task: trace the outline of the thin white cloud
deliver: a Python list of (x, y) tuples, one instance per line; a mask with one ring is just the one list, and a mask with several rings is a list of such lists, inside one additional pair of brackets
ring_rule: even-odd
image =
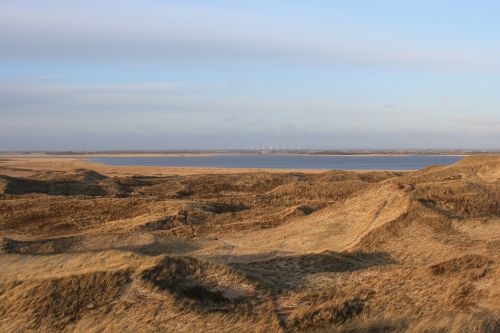
[(78, 114), (101, 114), (108, 113), (112, 115), (123, 115), (140, 112), (149, 112), (151, 117), (156, 113), (192, 112), (202, 110), (205, 105), (208, 113), (211, 109), (211, 104), (207, 102), (205, 97), (193, 94), (186, 90), (179, 89), (177, 84), (166, 82), (136, 83), (85, 85), (78, 85), (47, 83), (19, 83), (15, 84), (7, 82), (0, 84), (0, 112), (5, 122), (8, 115), (15, 119), (24, 116), (28, 117), (43, 114), (47, 115), (64, 114), (78, 118)]
[(489, 119), (481, 117), (457, 118), (451, 121), (456, 124), (457, 128), (459, 126), (467, 129), (468, 131), (473, 130), (479, 133), (490, 133), (494, 134), (496, 133), (500, 133), (500, 114), (495, 118), (489, 118)]
[(205, 6), (201, 8), (168, 4), (160, 4), (145, 6), (149, 11), (134, 13), (130, 4), (124, 4), (123, 10), (110, 14), (86, 7), (72, 8), (62, 5), (55, 11), (40, 7), (35, 9), (10, 4), (3, 6), (0, 16), (0, 59), (55, 60), (59, 59), (93, 61), (146, 61), (164, 62), (184, 60), (201, 60), (217, 58), (234, 60), (259, 58), (264, 61), (285, 61), (335, 63), (369, 66), (387, 66), (437, 70), (500, 70), (500, 57), (496, 48), (476, 51), (466, 47), (458, 48), (448, 45), (429, 45), (422, 41), (394, 39), (382, 32), (361, 30), (354, 25), (334, 24), (328, 28), (316, 26), (302, 26), (298, 23), (284, 20), (273, 21), (263, 16), (213, 10)]

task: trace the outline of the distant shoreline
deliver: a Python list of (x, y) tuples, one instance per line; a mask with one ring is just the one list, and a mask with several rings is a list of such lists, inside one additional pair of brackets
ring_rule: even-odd
[(438, 151), (410, 151), (389, 151), (385, 152), (377, 151), (328, 151), (312, 150), (290, 151), (272, 151), (266, 150), (258, 151), (238, 151), (228, 150), (226, 151), (144, 151), (120, 151), (72, 152), (68, 151), (64, 152), (0, 152), (0, 157), (13, 157), (20, 158), (24, 157), (28, 158), (37, 157), (58, 157), (83, 158), (106, 157), (145, 157), (192, 156), (243, 155), (256, 155), (260, 156), (264, 155), (287, 156), (301, 155), (314, 156), (459, 156), (463, 157), (475, 155), (493, 155), (500, 154), (500, 151), (470, 151), (466, 150)]
[(433, 165), (447, 165), (452, 164), (464, 158), (464, 156), (438, 155), (322, 155), (300, 154), (219, 154), (219, 155), (175, 156), (121, 157), (117, 156), (93, 157), (88, 158), (89, 162), (115, 166), (155, 166), (180, 167), (237, 168), (306, 169), (343, 170), (418, 170)]

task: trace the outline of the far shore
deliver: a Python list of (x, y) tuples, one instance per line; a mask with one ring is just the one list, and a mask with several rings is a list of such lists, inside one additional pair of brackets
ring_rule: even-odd
[(359, 152), (335, 153), (307, 151), (261, 151), (257, 152), (245, 151), (231, 151), (215, 152), (209, 151), (205, 152), (201, 151), (197, 152), (177, 152), (174, 151), (170, 152), (103, 152), (89, 153), (87, 152), (63, 153), (32, 152), (26, 153), (0, 152), (0, 158), (73, 158), (77, 159), (80, 158), (85, 159), (103, 157), (167, 157), (190, 156), (197, 157), (201, 156), (236, 155), (277, 155), (298, 156), (302, 155), (313, 156), (456, 156), (463, 157), (475, 155), (492, 154), (500, 154), (500, 152), (489, 151), (487, 152), (474, 151), (468, 152), (428, 152), (424, 151), (420, 152), (413, 152), (409, 151), (405, 152)]

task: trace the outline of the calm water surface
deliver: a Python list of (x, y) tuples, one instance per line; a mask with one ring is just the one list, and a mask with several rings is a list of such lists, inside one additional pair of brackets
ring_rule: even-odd
[(173, 156), (151, 157), (102, 157), (92, 159), (93, 161), (109, 165), (122, 166), (159, 166), (182, 167), (204, 167), (227, 168), (261, 168), (284, 169), (326, 169), (349, 170), (417, 170), (433, 165), (450, 165), (463, 158), (459, 156), (431, 155), (389, 156), (326, 156), (304, 155), (214, 155), (210, 156)]

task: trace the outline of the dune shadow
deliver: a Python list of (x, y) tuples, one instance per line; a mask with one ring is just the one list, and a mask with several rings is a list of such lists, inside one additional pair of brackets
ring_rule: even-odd
[(72, 252), (72, 248), (80, 239), (76, 237), (68, 237), (52, 239), (34, 240), (25, 241), (21, 240), (17, 240), (10, 238), (4, 237), (0, 239), (0, 253), (13, 254), (36, 255), (49, 255), (67, 252)]
[(157, 256), (163, 254), (174, 254), (181, 255), (189, 253), (200, 249), (199, 245), (193, 243), (180, 240), (170, 239), (166, 240), (160, 239), (155, 239), (153, 242), (146, 244), (138, 246), (127, 246), (119, 248), (121, 250), (125, 250), (148, 256)]
[[(290, 332), (288, 313), (282, 306), (281, 299), (281, 294), (294, 290), (302, 290), (309, 281), (310, 275), (321, 273), (341, 273), (359, 271), (374, 267), (392, 265), (398, 263), (386, 252), (355, 252), (351, 253), (326, 251), (325, 252), (296, 255), (277, 255), (273, 252), (240, 256), (234, 256), (232, 259), (224, 256), (213, 258), (211, 260), (225, 261), (227, 265), (236, 271), (245, 275), (248, 279), (256, 282), (270, 293), (274, 311), (279, 321), (279, 325), (284, 332)], [(340, 309), (341, 312), (350, 311), (350, 307)], [(356, 303), (358, 311), (363, 304)]]
[(21, 195), (30, 194), (42, 194), (53, 195), (74, 196), (78, 195), (93, 196), (102, 196), (107, 194), (106, 188), (99, 183), (108, 179), (108, 177), (89, 170), (78, 170), (78, 173), (71, 175), (61, 175), (57, 174), (57, 178), (45, 179), (38, 179), (11, 177), (4, 175), (0, 175), (0, 179), (3, 179), (6, 183), (4, 191), (7, 194)]
[(356, 252), (350, 253), (326, 251), (321, 253), (316, 253), (297, 255), (278, 256), (274, 258), (249, 262), (235, 262), (227, 264), (231, 267), (251, 277), (271, 286), (273, 290), (282, 290), (293, 289), (298, 287), (306, 281), (309, 275), (320, 273), (337, 273), (358, 271), (377, 266), (385, 266), (397, 263), (387, 252)]
[(0, 239), (0, 253), (11, 254), (33, 255), (34, 256), (53, 255), (65, 253), (87, 253), (107, 251), (113, 250), (131, 252), (142, 255), (149, 256), (157, 256), (163, 254), (172, 254), (183, 255), (199, 249), (199, 245), (180, 240), (170, 239), (156, 239), (149, 243), (137, 245), (133, 244), (127, 244), (116, 246), (111, 243), (107, 244), (97, 245), (92, 247), (82, 246), (82, 237), (71, 236), (69, 237), (53, 238), (36, 240), (18, 240), (4, 237)]
[(51, 195), (74, 196), (80, 195), (91, 196), (103, 196), (107, 194), (104, 188), (96, 184), (86, 184), (81, 182), (69, 181), (56, 181), (34, 180), (19, 179), (15, 182), (8, 182), (4, 193), (17, 195), (30, 194), (44, 194)]
[(206, 256), (205, 259), (219, 263), (228, 265), (249, 264), (255, 264), (279, 257), (285, 256), (291, 253), (288, 251), (284, 251), (276, 250), (274, 251), (257, 253), (247, 254), (227, 254)]

